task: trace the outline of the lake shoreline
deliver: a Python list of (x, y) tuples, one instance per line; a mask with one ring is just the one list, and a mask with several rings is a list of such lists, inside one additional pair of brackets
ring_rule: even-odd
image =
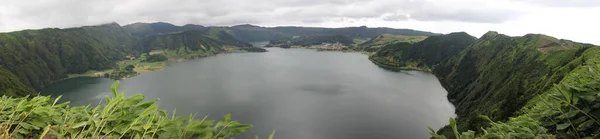
[(370, 61), (376, 65), (385, 69), (395, 71), (403, 71), (401, 70), (408, 71), (406, 70), (411, 71), (411, 70), (415, 71), (421, 71), (425, 72), (432, 73), (431, 69), (427, 68), (411, 67), (401, 67), (388, 65), (386, 64), (373, 59), (369, 58)]
[[(255, 125), (248, 133), (241, 134), (239, 138), (251, 138), (255, 135), (270, 134), (275, 127), (278, 131), (278, 138), (298, 139), (309, 138), (345, 138), (349, 139), (372, 138), (429, 138), (428, 126), (437, 129), (446, 125), (449, 117), (454, 116), (454, 107), (446, 98), (447, 92), (435, 77), (431, 73), (417, 71), (395, 72), (384, 70), (367, 60), (367, 56), (359, 53), (349, 53), (330, 51), (318, 51), (310, 49), (289, 49), (271, 48), (268, 53), (221, 53), (213, 57), (169, 64), (167, 69), (138, 76), (120, 81), (120, 90), (128, 97), (142, 92), (148, 100), (160, 98), (157, 102), (158, 109), (169, 110), (177, 109), (175, 116), (185, 116), (196, 113), (200, 116), (209, 114), (208, 120), (218, 120), (223, 115), (230, 113), (240, 122)], [(44, 95), (62, 96), (59, 102), (69, 101), (71, 106), (97, 105), (107, 95), (111, 95), (108, 88), (115, 81), (105, 78), (80, 77), (54, 84), (41, 91)], [(307, 133), (312, 136), (306, 136), (297, 132)], [(320, 130), (326, 130), (332, 132), (320, 132)]]
[[(171, 65), (169, 64), (182, 62), (190, 60), (198, 59), (215, 56), (232, 53), (260, 53), (262, 52), (245, 51), (242, 49), (235, 49), (231, 50), (226, 50), (222, 52), (218, 52), (213, 54), (203, 55), (199, 55), (188, 58), (175, 58), (162, 62), (144, 62), (136, 63), (142, 65), (147, 64), (151, 64), (152, 66), (153, 64), (152, 69), (147, 69), (150, 67), (136, 67), (135, 69), (141, 68), (145, 68), (142, 70), (138, 70), (134, 71), (138, 74), (118, 78), (118, 79), (115, 80), (124, 80), (128, 78), (130, 78), (141, 75), (141, 74), (146, 73), (162, 70), (170, 66), (168, 65)], [(106, 78), (110, 78), (103, 75), (106, 73), (110, 73), (115, 70), (113, 69), (108, 69), (104, 70), (89, 70), (83, 73), (79, 74), (69, 74), (67, 78), (64, 78), (56, 81), (50, 84), (52, 84), (61, 81), (79, 77), (87, 77)], [(125, 63), (133, 61), (134, 60), (121, 60), (116, 62), (117, 64), (121, 62)]]

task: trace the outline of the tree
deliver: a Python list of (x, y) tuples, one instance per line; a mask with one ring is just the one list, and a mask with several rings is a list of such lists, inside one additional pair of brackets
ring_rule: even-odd
[(135, 69), (134, 65), (128, 65), (124, 68), (128, 71), (133, 71), (134, 67)]

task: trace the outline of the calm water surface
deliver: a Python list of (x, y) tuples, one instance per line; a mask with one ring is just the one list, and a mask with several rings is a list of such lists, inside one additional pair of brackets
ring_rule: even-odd
[[(265, 139), (273, 129), (278, 129), (274, 138), (283, 139), (360, 139), (375, 138), (379, 139), (400, 138), (416, 139), (429, 138), (427, 126), (437, 129), (448, 123), (447, 119), (454, 115), (454, 108), (445, 97), (447, 93), (442, 87), (434, 75), (420, 71), (391, 72), (378, 67), (370, 62), (365, 55), (358, 53), (326, 52), (317, 52), (313, 50), (268, 48), (268, 53), (233, 53), (175, 63), (168, 68), (121, 81), (121, 89), (129, 96), (139, 93), (145, 94), (148, 100), (159, 98), (159, 108), (167, 110), (177, 109), (177, 115), (186, 116), (191, 113), (202, 115), (209, 114), (211, 119), (220, 119), (223, 115), (231, 113), (235, 119), (243, 123), (253, 124), (255, 128), (237, 138), (252, 138), (255, 134)], [(109, 87), (114, 81), (104, 78), (75, 78), (56, 83), (43, 90), (42, 94), (63, 95), (62, 101), (70, 101), (74, 105), (96, 104), (109, 93)]]

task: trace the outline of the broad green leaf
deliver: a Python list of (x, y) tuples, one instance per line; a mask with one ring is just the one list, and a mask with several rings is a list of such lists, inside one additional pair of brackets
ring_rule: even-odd
[(588, 118), (589, 117), (584, 115), (582, 116), (581, 116), (578, 118), (574, 120), (570, 120), (572, 121), (570, 122), (574, 124), (577, 125), (587, 120)]
[(137, 94), (124, 100), (123, 107), (128, 108), (132, 106), (135, 106), (136, 105), (145, 99), (145, 96), (142, 94)]
[(567, 128), (571, 125), (568, 123), (562, 123), (564, 124), (560, 124), (556, 125), (557, 130), (562, 130)]
[(557, 117), (557, 118), (562, 119), (571, 118), (577, 115), (579, 112), (578, 110), (571, 110), (567, 112), (558, 116)]
[(83, 122), (77, 123), (71, 126), (71, 128), (77, 128), (81, 127), (85, 125), (87, 125), (87, 121), (85, 121)]
[(228, 114), (224, 116), (224, 121), (227, 122), (231, 121), (231, 114)]
[(154, 103), (152, 104), (141, 113), (140, 114), (140, 115), (145, 116), (146, 116), (152, 113), (156, 112), (157, 108), (156, 104)]
[(273, 129), (272, 133), (270, 134), (268, 139), (273, 139), (276, 132), (276, 129)]
[(135, 134), (134, 139), (142, 139), (142, 136), (139, 134)]
[(114, 96), (118, 95), (117, 94), (119, 83), (118, 79), (117, 81), (116, 81), (112, 84), (110, 88), (113, 95)]
[(52, 105), (54, 106), (62, 96), (63, 95), (59, 95), (54, 101)]
[(159, 110), (159, 116), (164, 117), (166, 117), (167, 116), (167, 112), (163, 110)]
[(456, 139), (460, 139), (459, 133), (460, 134), (458, 131), (455, 119), (451, 117), (449, 120), (450, 124), (455, 135), (455, 137)]
[(22, 123), (19, 124), (25, 129), (32, 130), (38, 130), (41, 128), (30, 124), (26, 122), (22, 122)]
[(40, 136), (39, 139), (44, 139), (44, 138), (49, 131), (51, 126), (49, 125), (47, 125), (44, 129), (44, 130)]
[(578, 128), (580, 131), (583, 130), (585, 130), (589, 128), (593, 125), (595, 124), (595, 123), (594, 119), (589, 119), (591, 120), (588, 120), (585, 122), (579, 125)]
[(153, 122), (149, 121), (147, 122), (143, 125), (143, 129), (146, 130), (147, 130), (151, 127), (152, 123)]

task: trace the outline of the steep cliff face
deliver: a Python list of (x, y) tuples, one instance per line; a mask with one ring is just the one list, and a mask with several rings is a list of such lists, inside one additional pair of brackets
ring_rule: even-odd
[[(174, 26), (168, 23), (136, 24), (123, 27), (115, 23), (101, 25), (62, 29), (53, 29), (29, 30), (5, 33), (0, 33), (0, 66), (19, 79), (14, 81), (10, 75), (0, 77), (6, 81), (12, 83), (19, 81), (25, 85), (34, 89), (40, 89), (56, 81), (66, 78), (68, 74), (77, 74), (92, 70), (101, 70), (113, 68), (117, 61), (124, 59), (127, 55), (135, 55), (155, 49), (166, 49), (177, 50), (182, 47), (187, 50), (216, 53), (221, 51), (223, 46), (247, 47), (252, 45), (235, 39), (231, 34), (220, 31), (211, 31), (201, 26), (187, 25), (182, 27)], [(27, 89), (15, 94), (31, 94), (32, 90)]]
[[(566, 40), (562, 40), (539, 34), (530, 34), (520, 37), (512, 37), (492, 32), (488, 32), (479, 39), (467, 39), (464, 34), (451, 34), (440, 36), (433, 36), (413, 45), (405, 43), (386, 46), (369, 58), (377, 64), (409, 69), (430, 70), (437, 76), (441, 83), (448, 92), (448, 99), (455, 105), (458, 118), (458, 126), (461, 131), (468, 130), (478, 130), (488, 126), (488, 121), (477, 117), (481, 115), (489, 116), (492, 121), (503, 121), (514, 115), (519, 110), (533, 97), (547, 90), (557, 83), (580, 63), (582, 53), (594, 45), (578, 43)], [(451, 133), (447, 126), (439, 133)]]
[(117, 24), (105, 24), (105, 25), (63, 29), (53, 29), (29, 30), (0, 34), (0, 64), (6, 69), (18, 77), (23, 83), (36, 89), (40, 89), (54, 81), (67, 77), (67, 74), (84, 72), (88, 70), (96, 70), (109, 68), (113, 65), (115, 60), (124, 58), (126, 54), (132, 53), (135, 47), (133, 38)]
[(433, 69), (433, 73), (437, 76), (442, 84), (448, 91), (448, 98), (456, 107), (460, 129), (469, 129), (476, 130), (480, 127), (485, 127), (488, 122), (476, 116), (483, 115), (489, 116), (493, 121), (505, 120), (521, 107), (534, 96), (546, 90), (561, 79), (574, 67), (563, 68), (566, 64), (574, 60), (591, 45), (576, 43), (537, 34), (531, 34), (520, 37), (511, 37), (493, 32), (488, 32), (469, 47), (456, 56), (447, 61), (441, 63)]

